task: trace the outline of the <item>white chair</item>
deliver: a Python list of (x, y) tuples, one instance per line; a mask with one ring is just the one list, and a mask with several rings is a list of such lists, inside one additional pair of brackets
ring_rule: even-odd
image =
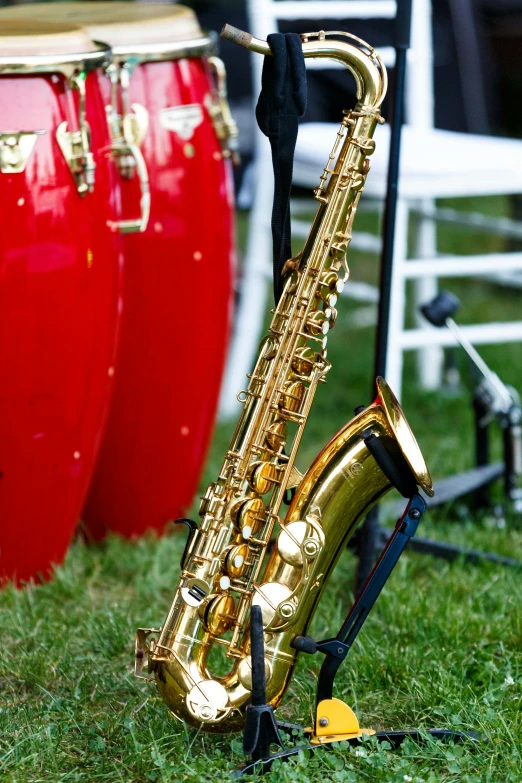
[[(417, 349), (420, 380), (424, 387), (435, 388), (440, 384), (443, 346), (455, 344), (450, 334), (427, 325), (416, 313), (416, 328), (405, 330), (406, 280), (413, 279), (415, 312), (419, 304), (436, 294), (438, 277), (488, 275), (522, 269), (522, 253), (498, 253), (479, 256), (441, 256), (436, 253), (436, 221), (445, 219), (444, 210), (437, 210), (435, 200), (439, 197), (522, 193), (522, 141), (444, 131), (433, 128), (433, 87), (431, 29), (431, 9), (429, 0), (413, 0), (412, 46), (409, 53), (406, 110), (407, 122), (403, 134), (392, 286), (392, 304), (389, 327), (389, 346), (386, 377), (395, 392), (400, 396), (404, 350)], [(276, 18), (328, 17), (327, 9), (344, 19), (356, 16), (370, 18), (395, 16), (395, 3), (379, 0), (313, 3), (277, 2), (270, 0), (250, 0), (252, 32), (261, 38), (276, 28)], [(314, 188), (332, 146), (336, 125), (327, 123), (304, 123), (300, 128), (294, 165), (294, 183)], [(382, 200), (385, 190), (390, 127), (382, 126), (376, 132), (376, 149), (363, 197)], [(251, 233), (262, 220), (269, 221), (271, 195), (263, 180), (272, 178), (268, 151), (260, 145), (258, 160), (260, 164), (251, 219)], [(467, 336), (473, 343), (490, 343), (522, 340), (522, 321), (464, 327)], [(246, 342), (234, 345), (236, 373), (247, 371), (255, 352), (254, 321), (250, 325), (250, 353), (245, 352)], [(265, 226), (268, 249), (257, 246), (256, 265), (259, 274), (270, 266), (270, 230)], [(408, 259), (408, 238), (410, 218), (415, 212), (417, 216), (414, 259)], [(251, 284), (249, 277), (250, 252), (256, 249), (249, 246), (246, 264), (245, 287)], [(263, 300), (260, 278), (250, 296)], [(262, 65), (254, 59), (257, 79)], [(238, 377), (228, 379), (237, 386)]]
[[(496, 274), (522, 269), (522, 252), (493, 253), (482, 255), (448, 256), (437, 255), (435, 247), (435, 227), (437, 219), (455, 219), (455, 213), (446, 216), (444, 210), (438, 211), (433, 205), (433, 200), (440, 197), (480, 196), (522, 192), (522, 141), (429, 129), (419, 130), (408, 125), (403, 128), (402, 149), (392, 283), (392, 308), (389, 327), (389, 345), (386, 378), (398, 395), (401, 390), (403, 351), (424, 347), (423, 358), (427, 353), (426, 348), (435, 348), (438, 353), (429, 355), (429, 361), (438, 363), (425, 368), (424, 384), (434, 388), (438, 382), (440, 347), (456, 344), (449, 332), (424, 325), (408, 330), (404, 328), (406, 280), (417, 281), (416, 304), (427, 300), (436, 292), (434, 282), (439, 277), (461, 277)], [(294, 179), (301, 184), (315, 186), (317, 178), (317, 157), (331, 142), (331, 129), (321, 122), (302, 125), (294, 169)], [(375, 131), (376, 151), (372, 158), (372, 168), (365, 187), (365, 195), (377, 198), (384, 197), (389, 139), (389, 126), (381, 126)], [(479, 343), (522, 341), (522, 321), (502, 323), (491, 323), (462, 327), (471, 342)], [(417, 239), (417, 258), (408, 259), (407, 246), (409, 216), (416, 212), (423, 216), (421, 234)], [(506, 234), (520, 235), (512, 221), (507, 221)], [(465, 222), (465, 215), (459, 214), (461, 221)]]

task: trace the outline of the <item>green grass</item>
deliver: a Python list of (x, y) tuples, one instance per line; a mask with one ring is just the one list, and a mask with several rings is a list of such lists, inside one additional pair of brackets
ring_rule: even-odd
[[(0, 661), (0, 780), (12, 783), (83, 781), (186, 781), (228, 780), (228, 770), (241, 759), (239, 736), (212, 736), (197, 732), (172, 719), (152, 685), (132, 677), (134, 628), (161, 624), (173, 594), (184, 537), (169, 534), (162, 539), (146, 538), (134, 544), (111, 537), (103, 546), (87, 547), (77, 541), (51, 583), (17, 591), (8, 587), (0, 593), (2, 655)], [(470, 783), (522, 781), (522, 602), (519, 573), (497, 567), (450, 564), (406, 552), (339, 674), (335, 692), (355, 709), (363, 726), (382, 728), (446, 726), (481, 731), (491, 740), (477, 745), (407, 744), (397, 752), (368, 743), (356, 751), (343, 747), (309, 760), (304, 754), (293, 764), (273, 770), (267, 781), (426, 782)], [(319, 390), (299, 456), (299, 467), (306, 468), (324, 442), (351, 416), (354, 406), (367, 401), (371, 380), (372, 329), (353, 329), (354, 305), (345, 299), (328, 350), (333, 366), (327, 385)], [(467, 391), (456, 397), (420, 392), (413, 383), (405, 388), (404, 407), (435, 477), (472, 466), (472, 422)], [(512, 518), (502, 530), (484, 513), (476, 520), (463, 502), (426, 516), (421, 533), (522, 558), (522, 523)], [(461, 321), (519, 317), (521, 294), (482, 283), (451, 281), (451, 288), (466, 297)], [(310, 632), (317, 638), (333, 634), (348, 609), (355, 559), (348, 551), (342, 558)], [(310, 724), (318, 661), (303, 657), (279, 713), (285, 719)], [(504, 379), (522, 388), (522, 345), (483, 348), (483, 356)], [(215, 477), (233, 425), (218, 426), (201, 485)], [(351, 257), (355, 278), (373, 280), (377, 271), (374, 258)], [(468, 235), (467, 252), (486, 247), (486, 239)], [(464, 242), (461, 233), (453, 235), (453, 246)], [(467, 380), (467, 366), (459, 355), (463, 376)], [(408, 357), (407, 372), (411, 372), (413, 357)], [(487, 205), (491, 213), (498, 202)], [(442, 240), (451, 245), (450, 234)]]

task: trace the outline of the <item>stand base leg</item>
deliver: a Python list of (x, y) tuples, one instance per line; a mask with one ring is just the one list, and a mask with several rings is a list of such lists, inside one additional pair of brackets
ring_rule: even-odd
[[(448, 729), (432, 729), (424, 730), (413, 729), (409, 730), (375, 732), (374, 735), (379, 742), (385, 741), (390, 743), (393, 749), (397, 749), (407, 738), (417, 742), (425, 741), (427, 737), (435, 740), (461, 742), (466, 740), (477, 741), (484, 740), (483, 736), (474, 732), (460, 732)], [(299, 754), (302, 750), (307, 751), (312, 755), (316, 752), (330, 749), (336, 742), (326, 744), (315, 744), (305, 743), (298, 746), (280, 751), (265, 759), (248, 762), (238, 768), (232, 776), (234, 780), (242, 780), (244, 775), (251, 774), (263, 774), (269, 771), (273, 763), (277, 759), (285, 761)], [(360, 737), (342, 739), (352, 745), (360, 745)], [(294, 728), (294, 724), (286, 724)]]
[[(409, 549), (418, 553), (431, 555), (452, 562), (462, 557), (465, 563), (476, 565), (484, 561), (507, 567), (522, 568), (522, 562), (511, 558), (487, 552), (484, 552), (421, 537), (414, 537), (409, 543)], [(381, 528), (379, 531), (380, 537), (379, 544), (386, 542), (393, 531), (389, 529)]]

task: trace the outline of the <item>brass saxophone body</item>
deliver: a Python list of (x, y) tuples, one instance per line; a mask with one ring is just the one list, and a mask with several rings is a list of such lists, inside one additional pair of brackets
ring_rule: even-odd
[[(429, 495), (433, 494), (429, 471), (399, 405), (384, 380), (378, 379), (378, 398), (334, 436), (302, 477), (293, 465), (316, 389), (330, 369), (326, 352), (327, 334), (335, 323), (337, 298), (349, 276), (345, 258), (354, 218), (374, 147), (373, 137), (386, 87), (385, 69), (374, 50), (356, 38), (354, 44), (327, 38), (325, 33), (303, 35), (304, 56), (329, 57), (345, 64), (356, 79), (358, 103), (353, 111), (346, 112), (315, 196), (320, 204), (302, 253), (285, 265), (287, 281), (245, 392), (241, 393), (242, 412), (217, 480), (209, 486), (201, 503), (199, 529), (192, 530), (182, 560), (182, 573), (170, 610), (161, 630), (139, 629), (137, 639), (137, 675), (146, 668), (173, 714), (193, 725), (220, 733), (241, 728), (251, 693), (251, 669), (249, 653), (249, 614), (252, 603), (261, 606), (264, 626), (267, 700), (277, 707), (289, 683), (298, 653), (290, 646), (294, 637), (305, 633), (341, 551), (367, 512), (392, 486), (364, 442), (370, 432), (380, 439), (390, 453)], [(270, 54), (267, 43), (227, 27), (225, 36), (261, 53)], [(296, 489), (284, 520), (279, 514), (286, 490)], [(271, 554), (266, 554), (275, 527), (278, 533)]]

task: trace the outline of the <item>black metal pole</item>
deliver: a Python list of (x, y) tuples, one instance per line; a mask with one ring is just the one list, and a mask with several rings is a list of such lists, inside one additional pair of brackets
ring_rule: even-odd
[[(489, 422), (484, 421), (490, 412), (489, 402), (485, 398), (483, 389), (479, 385), (475, 391), (473, 398), (473, 403), (475, 427), (475, 460), (477, 467), (487, 465), (490, 460), (489, 435)], [(487, 508), (490, 504), (490, 493), (489, 484), (486, 484), (476, 490), (475, 497), (475, 505), (480, 508)]]
[(412, 0), (398, 0), (396, 23), (396, 46), (395, 81), (393, 97), (393, 112), (390, 130), (390, 144), (386, 194), (383, 219), (383, 240), (380, 264), (380, 292), (376, 333), (374, 377), (385, 375), (388, 342), (388, 329), (391, 304), (391, 285), (397, 204), (402, 128), (404, 120), (404, 106), (407, 54), (410, 44), (411, 16)]
[[(375, 378), (385, 375), (388, 344), (388, 330), (391, 305), (391, 286), (397, 203), (402, 128), (404, 120), (404, 104), (407, 58), (407, 52), (410, 47), (412, 0), (398, 0), (395, 24), (395, 79), (393, 95), (393, 113), (390, 128), (390, 141), (386, 196), (383, 219), (383, 242), (381, 251), (378, 313), (375, 344), (374, 377), (372, 389), (372, 400), (376, 393)], [(357, 550), (358, 562), (355, 589), (356, 596), (360, 592), (369, 575), (374, 564), (379, 535), (379, 521), (378, 506), (374, 506), (367, 516), (361, 531)]]

